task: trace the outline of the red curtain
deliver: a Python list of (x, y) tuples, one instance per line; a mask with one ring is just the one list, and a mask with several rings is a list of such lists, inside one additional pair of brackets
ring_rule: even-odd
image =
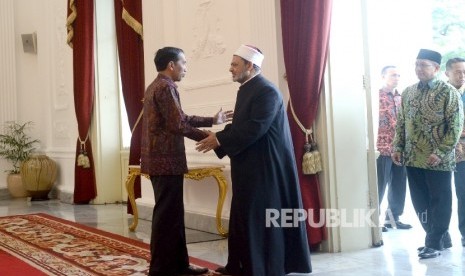
[[(68, 32), (68, 42), (73, 49), (73, 73), (74, 93), (75, 111), (77, 119), (79, 136), (77, 143), (75, 169), (75, 178), (74, 203), (85, 204), (97, 196), (96, 187), (95, 174), (90, 137), (90, 128), (93, 108), (94, 94), (94, 61), (93, 57), (94, 45), (94, 1), (89, 0), (81, 1), (68, 0), (68, 18), (67, 22)], [(77, 158), (84, 146), (86, 154), (89, 159), (90, 167), (86, 168), (77, 164)], [(82, 140), (84, 145), (80, 145)]]
[[(142, 5), (141, 0), (130, 1), (114, 0), (115, 8), (115, 17), (121, 80), (123, 96), (128, 117), (129, 125), (132, 131), (129, 161), (129, 165), (140, 165), (141, 137), (140, 115), (142, 110), (143, 104), (142, 102), (145, 90), (144, 69), (143, 41), (142, 24)], [(136, 180), (134, 188), (136, 199), (141, 196), (140, 176)], [(128, 203), (128, 213), (132, 213), (131, 205)]]
[[(324, 73), (326, 64), (328, 49), (332, 0), (281, 0), (282, 31), (285, 66), (289, 90), (295, 112), (298, 118), (307, 129), (311, 127), (315, 119), (318, 107), (320, 94), (323, 84)], [(302, 163), (298, 161), (297, 164), (304, 208), (308, 210), (313, 210), (313, 219), (318, 222), (320, 210), (322, 206), (318, 177), (317, 175), (302, 175)], [(288, 108), (289, 121), (297, 160), (302, 158), (304, 151), (305, 135), (294, 120), (293, 116)], [(320, 244), (322, 240), (326, 240), (326, 230), (324, 226), (320, 228), (314, 228), (307, 223), (307, 231), (310, 248), (314, 249)]]

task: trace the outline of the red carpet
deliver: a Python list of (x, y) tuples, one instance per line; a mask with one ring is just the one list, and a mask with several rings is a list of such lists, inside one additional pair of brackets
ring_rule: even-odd
[[(147, 275), (150, 258), (149, 245), (135, 240), (110, 233), (44, 214), (32, 214), (30, 215), (23, 215), (0, 217), (0, 275), (4, 276), (11, 275), (26, 275), (30, 276), (45, 275)], [(218, 265), (194, 258), (190, 258), (191, 264), (215, 269)], [(212, 271), (204, 275), (215, 275)]]

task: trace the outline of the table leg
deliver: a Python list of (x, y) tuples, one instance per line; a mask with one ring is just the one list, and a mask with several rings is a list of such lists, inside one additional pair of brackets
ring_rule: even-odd
[[(208, 169), (194, 169), (189, 171), (185, 176), (187, 178), (196, 180), (200, 180), (208, 176), (214, 177), (217, 182), (218, 186), (218, 199), (216, 215), (216, 224), (218, 233), (223, 236), (227, 238), (228, 232), (224, 230), (222, 223), (222, 211), (227, 191), (227, 182), (225, 178), (221, 169), (214, 168), (214, 169), (206, 168)], [(140, 169), (134, 169), (130, 168), (128, 176), (126, 182), (126, 187), (130, 204), (132, 208), (133, 212), (133, 223), (129, 227), (130, 231), (135, 231), (138, 224), (138, 211), (137, 206), (135, 201), (134, 184), (136, 178), (140, 173)]]
[(227, 237), (228, 233), (224, 229), (222, 223), (222, 211), (227, 191), (227, 183), (221, 171), (215, 171), (212, 176), (215, 178), (218, 184), (218, 188), (219, 190), (217, 208), (216, 217), (217, 229), (220, 234), (225, 237)]
[(219, 191), (217, 207), (216, 218), (217, 230), (220, 235), (226, 237), (228, 233), (224, 229), (222, 223), (222, 209), (224, 204), (225, 198), (227, 191), (227, 183), (225, 178), (221, 169), (217, 168), (202, 168), (200, 169), (191, 169), (186, 175), (185, 173), (185, 178), (197, 180), (198, 181), (206, 177), (214, 177), (217, 182)]
[(134, 232), (138, 224), (138, 211), (137, 206), (135, 201), (134, 184), (135, 180), (137, 176), (137, 173), (133, 172), (130, 171), (125, 184), (126, 184), (126, 188), (128, 195), (129, 201), (131, 205), (133, 213), (133, 222), (131, 226), (130, 224), (129, 230)]

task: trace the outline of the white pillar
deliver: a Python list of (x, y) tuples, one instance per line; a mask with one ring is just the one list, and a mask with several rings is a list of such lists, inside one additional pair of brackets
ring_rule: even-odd
[(0, 123), (12, 120), (16, 120), (17, 116), (16, 82), (15, 50), (14, 21), (14, 0), (4, 0), (0, 2), (0, 58), (1, 62), (0, 71)]
[[(7, 121), (12, 121), (17, 119), (16, 78), (15, 53), (14, 21), (14, 0), (4, 0), (0, 2), (0, 59), (1, 63), (0, 70), (0, 126)], [(5, 160), (0, 159), (0, 171), (5, 177), (0, 177), (0, 188), (6, 187), (6, 177), (6, 173), (2, 173), (8, 168), (8, 166)], [(3, 127), (0, 127), (0, 133), (3, 133)]]

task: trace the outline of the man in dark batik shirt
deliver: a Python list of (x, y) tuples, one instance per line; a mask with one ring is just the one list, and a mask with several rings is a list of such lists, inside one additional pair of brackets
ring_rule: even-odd
[(195, 127), (210, 127), (214, 124), (219, 124), (226, 121), (227, 113), (220, 111), (213, 117), (188, 116), (182, 111), (178, 89), (175, 82), (181, 81), (186, 72), (186, 59), (182, 50), (174, 47), (166, 47), (157, 51), (154, 61), (159, 75), (148, 87), (144, 96), (141, 153), (141, 172), (150, 176), (154, 191), (155, 203), (152, 222), (151, 245), (151, 258), (149, 275), (200, 275), (206, 273), (209, 269), (193, 267), (189, 265), (184, 225), (183, 184), (183, 175), (188, 171), (185, 150), (184, 137), (199, 141), (208, 135)]
[(395, 130), (397, 119), (397, 115), (401, 102), (401, 96), (398, 91), (397, 88), (400, 77), (398, 70), (395, 66), (385, 66), (381, 72), (384, 83), (383, 87), (379, 91), (379, 123), (377, 141), (377, 149), (381, 155), (377, 159), (377, 169), (378, 185), (379, 205), (382, 201), (387, 187), (388, 193), (387, 197), (388, 203), (388, 207), (386, 211), (384, 226), (382, 228), (383, 232), (387, 232), (387, 228), (410, 229), (411, 225), (402, 223), (399, 219), (403, 212), (405, 203), (406, 189), (406, 171), (403, 165), (399, 166), (393, 163), (391, 158), (392, 150), (392, 145), (395, 135)]

